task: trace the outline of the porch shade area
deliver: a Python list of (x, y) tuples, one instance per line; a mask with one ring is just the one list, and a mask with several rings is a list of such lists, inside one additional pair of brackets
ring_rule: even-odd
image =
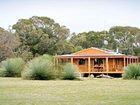
[(68, 58), (70, 57), (64, 58), (66, 57), (62, 58), (64, 57), (60, 58), (58, 58), (58, 62), (63, 63), (64, 63), (68, 62), (78, 66), (80, 72), (83, 73), (123, 73), (124, 69), (124, 67), (128, 66), (130, 64), (134, 63), (138, 63), (138, 59), (137, 58), (127, 57), (120, 57), (116, 58), (106, 57), (78, 57), (80, 58), (74, 57), (72, 57)]
[(116, 52), (115, 52), (108, 50), (104, 50), (97, 48), (91, 47), (93, 48), (84, 49), (80, 51), (71, 54), (63, 55), (58, 55), (55, 57), (57, 61), (57, 62), (64, 63), (68, 62), (78, 66), (80, 72), (83, 73), (122, 73), (124, 72), (124, 68), (128, 66), (129, 64), (138, 63), (139, 61), (139, 57), (137, 56), (126, 55)]

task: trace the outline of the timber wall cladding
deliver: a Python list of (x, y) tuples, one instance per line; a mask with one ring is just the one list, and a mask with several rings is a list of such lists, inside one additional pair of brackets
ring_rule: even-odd
[[(79, 71), (83, 73), (123, 73), (124, 71), (124, 67), (125, 67), (129, 64), (134, 63), (138, 63), (138, 57), (136, 56), (126, 56), (126, 55), (114, 52), (112, 52), (108, 50), (105, 51), (97, 48), (95, 48), (91, 47), (93, 48), (84, 49), (75, 53), (71, 54), (63, 55), (59, 55), (58, 54), (57, 59), (61, 59), (62, 60), (63, 58), (63, 62), (71, 62), (73, 64), (77, 65), (79, 67)], [(85, 63), (80, 63), (81, 61)]]

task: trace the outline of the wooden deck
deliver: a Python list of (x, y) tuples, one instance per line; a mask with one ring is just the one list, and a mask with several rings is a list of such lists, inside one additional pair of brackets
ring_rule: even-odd
[(124, 68), (128, 66), (130, 64), (139, 63), (139, 57), (137, 56), (129, 56), (122, 54), (115, 53), (115, 54), (110, 52), (104, 51), (100, 49), (96, 48), (87, 48), (89, 49), (84, 49), (75, 53), (66, 55), (60, 55), (56, 56), (57, 61), (60, 62), (68, 62), (78, 66), (79, 70), (79, 72), (84, 73), (94, 73), (99, 74), (103, 73), (108, 74), (122, 74), (124, 72)]
[(81, 72), (79, 73), (86, 74), (122, 74), (123, 72), (124, 71), (120, 72)]

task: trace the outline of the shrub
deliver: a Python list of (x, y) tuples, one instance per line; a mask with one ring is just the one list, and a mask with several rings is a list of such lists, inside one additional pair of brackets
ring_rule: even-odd
[(54, 79), (53, 64), (51, 60), (52, 60), (52, 57), (51, 57), (47, 55), (45, 55), (35, 58), (27, 63), (25, 66), (25, 67), (22, 73), (22, 78), (24, 79), (39, 80), (45, 80)]
[(140, 64), (130, 64), (132, 65), (127, 65), (129, 66), (125, 68), (125, 71), (123, 75), (123, 79), (140, 79)]
[(21, 76), (21, 72), (25, 63), (23, 59), (19, 58), (10, 58), (12, 59), (8, 59), (6, 60), (1, 62), (0, 75), (0, 76), (7, 77), (20, 77)]
[(62, 79), (63, 73), (63, 64), (61, 63), (57, 64), (54, 64), (54, 74), (56, 78), (61, 79)]
[(75, 79), (79, 79), (77, 78), (81, 75), (80, 74), (78, 71), (78, 67), (77, 66), (70, 63), (66, 63), (63, 67), (63, 77), (62, 75), (63, 79), (73, 80)]

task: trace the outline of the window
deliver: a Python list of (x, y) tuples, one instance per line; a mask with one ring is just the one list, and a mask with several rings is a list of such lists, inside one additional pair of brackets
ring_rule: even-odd
[(94, 59), (94, 65), (98, 65), (99, 66), (103, 64), (103, 59), (101, 59), (97, 58), (99, 59)]
[(79, 65), (85, 65), (85, 59), (80, 59), (79, 61)]

